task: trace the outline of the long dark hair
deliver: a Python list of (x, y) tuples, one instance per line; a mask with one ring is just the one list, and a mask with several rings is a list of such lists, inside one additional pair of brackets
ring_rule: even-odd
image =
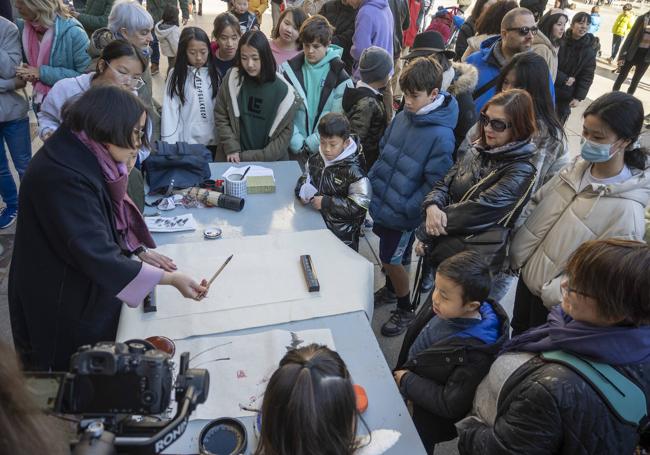
[(540, 56), (531, 52), (517, 54), (506, 66), (501, 69), (496, 88), (497, 92), (501, 92), (505, 78), (513, 69), (515, 73), (517, 88), (525, 90), (529, 93), (533, 101), (534, 109), (537, 120), (545, 125), (552, 137), (560, 141), (564, 140), (565, 134), (562, 125), (557, 117), (554, 107), (549, 87), (549, 69), (545, 60)]
[[(281, 14), (278, 20), (276, 27), (272, 31), (271, 36), (272, 40), (278, 38), (279, 34), (279, 29), (280, 25), (286, 16), (287, 14), (291, 13), (293, 21), (295, 28), (299, 31), (303, 23), (307, 20), (308, 16), (302, 8), (298, 7), (289, 7), (284, 10)], [(302, 44), (299, 37), (296, 43), (299, 49)]]
[(254, 455), (308, 455), (331, 454), (351, 455), (357, 447), (355, 443), (357, 420), (356, 399), (350, 375), (341, 357), (335, 352), (324, 346), (312, 344), (305, 347), (289, 351), (280, 362), (279, 368), (274, 372), (267, 386), (262, 407), (262, 418), (260, 440)]
[(259, 75), (255, 79), (260, 83), (273, 82), (276, 78), (277, 65), (268, 41), (264, 33), (258, 30), (249, 30), (240, 39), (235, 59), (239, 72), (239, 77), (251, 79), (241, 63), (241, 50), (242, 46), (247, 45), (257, 50), (260, 58), (260, 62), (261, 66)]
[(499, 34), (501, 30), (501, 23), (505, 15), (510, 11), (518, 7), (518, 3), (513, 0), (500, 0), (483, 10), (476, 23), (476, 35), (486, 34), (491, 35)]
[(168, 93), (170, 97), (178, 96), (182, 105), (187, 100), (184, 91), (184, 86), (187, 78), (189, 61), (188, 63), (187, 51), (190, 41), (195, 40), (204, 43), (207, 47), (207, 59), (206, 64), (212, 87), (212, 98), (216, 97), (220, 83), (220, 77), (216, 65), (215, 58), (210, 49), (210, 41), (208, 35), (201, 28), (195, 27), (185, 27), (180, 36), (177, 55), (174, 70), (170, 76), (170, 80), (168, 84)]
[(569, 26), (568, 16), (563, 12), (559, 12), (552, 14), (550, 12), (546, 14), (539, 20), (538, 25), (539, 31), (543, 33), (551, 42), (554, 46), (558, 47), (562, 38), (557, 38), (553, 36), (553, 27), (558, 21), (563, 16), (566, 20), (566, 26)]
[(468, 20), (471, 19), (476, 25), (476, 22), (480, 16), (484, 9), (485, 5), (489, 0), (477, 0), (472, 9), (472, 11), (468, 19)]
[(110, 42), (101, 52), (100, 56), (97, 62), (96, 71), (97, 74), (94, 77), (101, 73), (99, 63), (102, 61), (109, 63), (114, 60), (124, 57), (130, 57), (138, 61), (142, 66), (142, 73), (146, 70), (148, 63), (141, 51), (132, 44), (124, 40), (119, 39)]
[(644, 119), (644, 110), (641, 101), (631, 95), (621, 92), (613, 91), (599, 97), (588, 106), (583, 114), (583, 118), (592, 115), (599, 117), (620, 139), (631, 142), (631, 148), (624, 150), (624, 161), (627, 166), (642, 170), (647, 168), (648, 150), (640, 146), (634, 147), (642, 131)]

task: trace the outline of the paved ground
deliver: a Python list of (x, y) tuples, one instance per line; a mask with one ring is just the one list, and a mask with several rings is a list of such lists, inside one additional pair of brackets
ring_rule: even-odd
[[(609, 57), (611, 46), (611, 29), (616, 16), (621, 10), (622, 2), (617, 2), (613, 7), (601, 7), (602, 24), (598, 35), (602, 44), (603, 58), (599, 60), (594, 82), (589, 94), (589, 98), (573, 111), (566, 125), (571, 154), (577, 154), (579, 150), (579, 141), (582, 123), (581, 118), (582, 113), (590, 101), (611, 90), (616, 75), (612, 73), (613, 66), (607, 64), (605, 58)], [(0, 232), (0, 306), (0, 339), (11, 341), (11, 333), (7, 305), (7, 277), (14, 235), (14, 227)], [(389, 316), (390, 308), (385, 307), (376, 309), (372, 325), (389, 366), (394, 366), (401, 344), (401, 337), (393, 338), (384, 338), (379, 332), (379, 327)], [(384, 285), (384, 279), (378, 259), (378, 238), (368, 231), (360, 246), (360, 253), (375, 265), (375, 290)], [(199, 26), (211, 33), (214, 16), (226, 9), (222, 0), (204, 0), (204, 16), (193, 18), (189, 25)], [(650, 73), (646, 73), (635, 95), (643, 101), (646, 112), (650, 111)], [(162, 75), (166, 74), (166, 59), (162, 58), (160, 74), (154, 77), (154, 96), (160, 101), (162, 96), (164, 80)], [(437, 446), (436, 455), (449, 455), (457, 453), (455, 441)], [(514, 287), (501, 303), (511, 316), (514, 296)], [(271, 12), (267, 11), (263, 18), (262, 30), (269, 34), (271, 26)], [(577, 4), (577, 11), (589, 11), (591, 7), (581, 2)], [(42, 144), (37, 137), (32, 144), (35, 153)], [(647, 6), (641, 11), (639, 3), (634, 3), (636, 13), (641, 14), (647, 10)], [(646, 134), (643, 142), (650, 146), (650, 136)], [(436, 5), (442, 4), (448, 7), (449, 3), (436, 0)], [(412, 276), (415, 272), (415, 263), (410, 266)], [(627, 90), (627, 83), (622, 88)]]

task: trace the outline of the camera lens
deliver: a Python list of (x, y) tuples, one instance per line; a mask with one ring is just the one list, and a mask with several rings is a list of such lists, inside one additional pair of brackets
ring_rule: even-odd
[(105, 364), (105, 358), (96, 356), (91, 358), (91, 368), (94, 370), (101, 370), (104, 368)]

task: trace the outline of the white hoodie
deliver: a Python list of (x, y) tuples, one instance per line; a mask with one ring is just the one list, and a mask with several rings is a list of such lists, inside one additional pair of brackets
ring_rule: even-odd
[(154, 27), (155, 32), (160, 44), (160, 50), (163, 56), (170, 57), (174, 57), (177, 55), (179, 39), (180, 39), (180, 26), (165, 24), (160, 20)]
[(165, 89), (163, 101), (161, 124), (161, 140), (168, 143), (185, 142), (192, 144), (214, 145), (217, 143), (214, 119), (214, 105), (213, 90), (218, 90), (212, 86), (207, 67), (203, 67), (197, 70), (190, 65), (184, 87), (185, 102), (182, 106), (178, 96), (169, 97), (169, 85), (172, 78), (173, 68), (170, 72)]

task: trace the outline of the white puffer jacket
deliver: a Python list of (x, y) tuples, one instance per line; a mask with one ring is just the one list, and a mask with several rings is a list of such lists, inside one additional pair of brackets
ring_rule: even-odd
[(561, 302), (560, 281), (566, 263), (570, 255), (585, 241), (606, 238), (617, 238), (643, 241), (645, 231), (644, 211), (650, 200), (650, 160), (645, 170), (631, 169), (632, 177), (625, 182), (607, 185), (589, 185), (579, 192), (580, 181), (591, 164), (578, 157), (540, 189), (532, 198), (525, 211), (530, 213), (523, 225), (516, 233), (510, 247), (511, 268), (521, 270), (521, 277), (532, 293), (541, 297), (547, 309)]

